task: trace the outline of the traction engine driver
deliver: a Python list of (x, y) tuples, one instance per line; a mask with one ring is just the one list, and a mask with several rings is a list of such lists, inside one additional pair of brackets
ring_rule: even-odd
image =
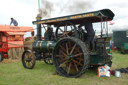
[(87, 21), (83, 24), (81, 24), (77, 27), (80, 28), (83, 26), (84, 26), (86, 31), (87, 31), (87, 35), (85, 41), (90, 47), (91, 51), (93, 49), (94, 39), (95, 34), (92, 23), (91, 21)]

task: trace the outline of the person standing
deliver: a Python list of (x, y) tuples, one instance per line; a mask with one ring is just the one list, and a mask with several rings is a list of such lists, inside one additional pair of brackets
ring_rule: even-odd
[(86, 42), (90, 43), (91, 45), (90, 45), (92, 49), (92, 46), (94, 44), (94, 40), (95, 32), (93, 28), (92, 22), (90, 21), (89, 21), (84, 24), (85, 26), (86, 32), (87, 30), (87, 35)]
[(86, 40), (85, 41), (89, 46), (92, 51), (93, 47), (94, 41), (95, 32), (93, 28), (92, 22), (88, 20), (89, 21), (84, 22), (84, 23), (79, 25), (78, 28), (82, 28), (80, 27), (84, 26), (86, 31), (87, 31)]
[(18, 26), (18, 23), (15, 19), (11, 18), (10, 26), (13, 22), (14, 26)]

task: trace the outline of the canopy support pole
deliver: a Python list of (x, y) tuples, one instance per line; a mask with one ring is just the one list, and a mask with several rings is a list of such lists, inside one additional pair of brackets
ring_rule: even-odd
[(103, 20), (102, 15), (101, 18), (101, 39), (103, 35), (103, 28), (102, 24)]

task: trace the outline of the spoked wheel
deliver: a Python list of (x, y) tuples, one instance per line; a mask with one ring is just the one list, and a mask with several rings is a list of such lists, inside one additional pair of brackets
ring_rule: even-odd
[(87, 49), (85, 45), (81, 40), (75, 38), (71, 38), (72, 37), (68, 38), (64, 38), (58, 41), (54, 49), (53, 54), (53, 60), (57, 73), (58, 73), (63, 76), (70, 77), (78, 77), (82, 75), (88, 67), (89, 61), (89, 57)]
[(76, 27), (77, 26), (73, 25), (73, 23), (66, 21), (68, 22), (61, 22), (57, 27), (55, 34), (56, 38), (59, 39), (63, 37), (73, 37), (78, 36), (77, 29), (76, 31)]
[(52, 57), (50, 56), (53, 56), (49, 54), (45, 54), (44, 57), (44, 61), (46, 64), (53, 65)]
[(27, 50), (29, 51), (24, 51), (23, 55), (22, 56), (22, 63), (24, 67), (28, 69), (32, 69), (35, 65), (36, 57), (33, 53), (34, 52)]
[(3, 56), (1, 52), (0, 54), (0, 62), (4, 61), (3, 60)]

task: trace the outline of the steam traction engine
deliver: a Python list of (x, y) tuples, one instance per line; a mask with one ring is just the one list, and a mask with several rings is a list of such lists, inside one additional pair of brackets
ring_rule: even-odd
[[(100, 65), (108, 64), (110, 67), (112, 63), (111, 58), (112, 60), (112, 58), (110, 50), (110, 37), (108, 37), (108, 30), (106, 31), (106, 35), (107, 36), (103, 35), (103, 23), (105, 23), (106, 21), (106, 27), (107, 29), (107, 21), (113, 19), (114, 15), (112, 11), (108, 9), (104, 9), (102, 10), (79, 14), (61, 17), (54, 18), (42, 20), (39, 18), (35, 21), (32, 23), (37, 25), (37, 38), (34, 42), (32, 46), (34, 50), (30, 51), (28, 50), (23, 53), (22, 58), (22, 62), (24, 67), (30, 69), (32, 69), (33, 68), (35, 64), (35, 60), (42, 59), (48, 64), (52, 64), (52, 60), (56, 70), (56, 72), (63, 76), (68, 77), (78, 77), (82, 75), (86, 70), (88, 68), (91, 66), (96, 67)], [(94, 37), (94, 44), (91, 46), (94, 48), (90, 48), (90, 43), (87, 43), (86, 40), (88, 36), (87, 35), (86, 31), (81, 27), (78, 26), (81, 24), (85, 25), (83, 24), (91, 21), (91, 23), (96, 23), (101, 22), (101, 32), (100, 36), (98, 36)], [(41, 30), (42, 26), (46, 31), (44, 34), (44, 40), (42, 40), (41, 35)], [(53, 32), (53, 27), (55, 28), (55, 32)]]

